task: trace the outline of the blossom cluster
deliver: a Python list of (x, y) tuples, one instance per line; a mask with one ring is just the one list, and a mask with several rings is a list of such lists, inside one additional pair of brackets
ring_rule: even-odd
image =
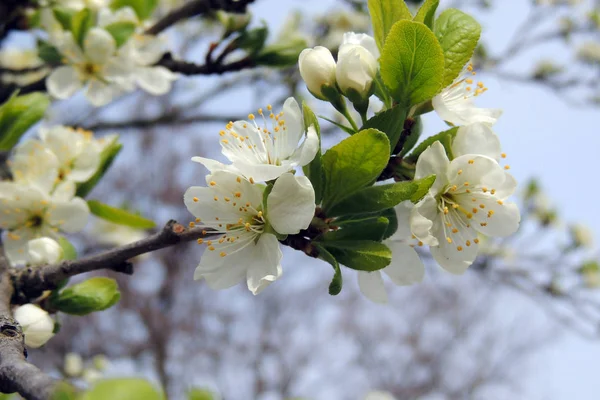
[[(48, 46), (60, 56), (60, 66), (51, 72), (46, 81), (48, 92), (57, 99), (67, 99), (83, 88), (86, 97), (93, 106), (105, 105), (120, 95), (139, 88), (153, 95), (159, 95), (167, 93), (178, 76), (165, 67), (156, 64), (167, 51), (164, 38), (144, 33), (144, 24), (131, 7), (124, 7), (114, 11), (104, 6), (95, 12), (85, 8), (78, 11), (78, 13), (88, 12), (92, 21), (89, 27), (77, 30), (57, 17), (53, 8), (42, 9), (41, 23), (48, 36)], [(73, 11), (78, 9), (75, 4)]]
[(271, 106), (258, 110), (258, 122), (255, 114), (250, 114), (247, 121), (230, 122), (219, 133), (222, 154), (230, 160), (230, 165), (210, 159), (195, 156), (192, 160), (203, 164), (210, 172), (205, 178), (206, 186), (189, 187), (184, 196), (185, 205), (196, 218), (191, 225), (201, 224), (212, 238), (197, 241), (207, 247), (194, 274), (194, 279), (205, 279), (210, 288), (219, 289), (228, 288), (245, 279), (250, 292), (257, 294), (282, 275), (281, 256), (278, 240), (288, 234), (296, 234), (308, 227), (315, 213), (315, 193), (309, 178), (294, 175), (294, 168), (304, 166), (313, 160), (319, 148), (319, 139), (313, 126), (305, 127), (301, 110), (298, 104), (292, 97), (285, 101), (282, 112), (275, 114)]

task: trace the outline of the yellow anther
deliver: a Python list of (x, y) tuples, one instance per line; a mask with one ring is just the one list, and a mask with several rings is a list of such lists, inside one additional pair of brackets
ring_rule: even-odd
[(462, 246), (458, 246), (457, 248), (457, 252), (458, 250), (459, 252), (463, 250), (463, 247)]
[(488, 211), (488, 215), (487, 213), (488, 218), (491, 218), (494, 214), (494, 212), (495, 211), (492, 210)]
[(206, 241), (206, 244), (209, 246), (213, 245), (212, 244), (212, 242), (213, 241), (210, 240)]
[(467, 247), (471, 246), (471, 243), (468, 239), (465, 244), (466, 244)]
[(197, 241), (198, 244), (203, 244), (204, 242), (205, 241), (201, 238), (197, 239)]
[(231, 199), (228, 197), (224, 197), (225, 202), (229, 202)]
[(453, 204), (452, 207), (454, 209), (458, 209), (460, 206), (457, 204)]
[(224, 237), (222, 239), (221, 237), (218, 241), (220, 245), (221, 244), (225, 241), (225, 237)]
[(472, 198), (471, 200), (472, 202), (476, 202), (478, 200), (476, 198)]
[(249, 114), (248, 117), (248, 119), (253, 120), (255, 119), (255, 115), (253, 114)]
[(218, 201), (218, 197), (216, 196), (214, 196), (214, 201)]
[(247, 222), (247, 223), (244, 224), (246, 231), (250, 231), (251, 224)]
[(467, 181), (465, 181), (464, 184), (464, 186), (469, 186), (469, 182)]
[(475, 238), (474, 241), (475, 244), (479, 244), (479, 239), (477, 238)]
[(197, 202), (200, 200), (196, 197), (193, 197), (193, 202)]
[(473, 84), (473, 80), (469, 78), (464, 80), (466, 81), (465, 82), (468, 84)]
[(453, 228), (452, 231), (452, 233), (456, 234), (457, 233), (460, 231), (456, 228)]
[(220, 136), (223, 136), (227, 133), (223, 130), (221, 130), (219, 133)]
[(267, 105), (267, 110), (271, 111), (272, 110), (272, 106), (270, 105), (271, 104)]
[(216, 186), (216, 182), (214, 181), (210, 181), (210, 186)]
[(484, 86), (485, 86), (483, 82), (478, 82), (477, 85), (479, 88), (484, 88)]
[(449, 210), (448, 211), (448, 207), (444, 207), (443, 212), (444, 214), (448, 214)]
[(449, 237), (446, 238), (446, 239), (449, 244), (451, 244), (453, 242), (451, 238)]
[(254, 184), (255, 183), (253, 178), (251, 177), (250, 176), (249, 180), (251, 184)]
[(195, 226), (195, 222), (189, 222), (189, 227), (192, 228)]
[(207, 231), (205, 230), (203, 230), (202, 233), (202, 235), (205, 235), (203, 236), (207, 235)]
[(501, 153), (501, 157), (504, 158), (508, 157), (507, 156), (506, 153)]
[(220, 257), (225, 257), (227, 254), (226, 253), (222, 251), (221, 253), (220, 251)]
[(474, 164), (474, 160), (472, 159), (467, 162), (470, 164)]
[(259, 115), (263, 115), (263, 110), (264, 109), (260, 108), (258, 110)]
[(469, 220), (470, 219), (474, 216), (470, 213), (467, 213), (466, 216)]
[(215, 247), (214, 246), (210, 246), (207, 248), (211, 251), (214, 251), (215, 249)]
[(497, 190), (493, 189), (489, 192), (493, 195), (495, 195), (496, 191)]
[(450, 189), (452, 191), (456, 191), (457, 189), (457, 185), (453, 185)]
[(227, 144), (229, 143), (227, 139), (223, 139), (222, 142), (222, 143)]
[(497, 202), (499, 205), (503, 205), (503, 201), (502, 200), (498, 200)]
[(263, 212), (261, 211), (259, 211), (257, 215), (258, 218), (262, 218), (263, 216)]
[(236, 198), (240, 198), (241, 196), (241, 192), (235, 192), (234, 195)]
[(477, 208), (474, 208), (472, 209), (473, 213), (476, 213), (474, 214), (478, 213), (478, 209)]
[(459, 169), (457, 173), (459, 174), (457, 175), (461, 175), (463, 172), (463, 171), (461, 168), (460, 171)]
[(479, 206), (482, 210), (483, 208), (484, 210), (485, 206), (484, 204), (480, 204)]
[(505, 170), (509, 170), (510, 168), (510, 166), (509, 165), (505, 165), (504, 168)]

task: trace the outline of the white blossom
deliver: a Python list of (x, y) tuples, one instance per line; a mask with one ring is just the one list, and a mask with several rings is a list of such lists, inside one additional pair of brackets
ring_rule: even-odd
[(29, 265), (55, 264), (63, 258), (63, 249), (57, 241), (48, 237), (43, 237), (31, 240), (27, 244), (27, 250), (29, 258)]
[(54, 322), (47, 312), (35, 305), (31, 304), (25, 304), (15, 309), (13, 314), (18, 323), (20, 324), (24, 334), (25, 342), (25, 346), (32, 348), (38, 348), (44, 345), (54, 334)]
[(396, 214), (398, 222), (398, 228), (394, 235), (384, 242), (392, 251), (392, 261), (388, 266), (380, 270), (370, 272), (362, 271), (358, 271), (358, 277), (359, 287), (361, 291), (366, 297), (375, 302), (382, 303), (387, 303), (387, 294), (384, 285), (383, 277), (381, 272), (385, 273), (391, 280), (395, 284), (399, 286), (406, 286), (421, 282), (423, 279), (425, 271), (423, 263), (414, 248), (414, 245), (418, 244), (412, 237), (412, 233), (410, 229), (410, 220), (411, 212), (414, 207), (411, 201), (404, 201), (395, 207)]
[(445, 121), (453, 125), (467, 125), (478, 122), (493, 125), (502, 114), (502, 110), (498, 109), (490, 109), (478, 108), (474, 106), (473, 98), (477, 97), (484, 93), (487, 89), (482, 82), (475, 83), (473, 77), (475, 74), (472, 65), (469, 64), (450, 86), (443, 89), (441, 93), (434, 97), (432, 101), (433, 106), (437, 114)]
[(34, 70), (27, 72), (10, 73), (6, 71), (0, 75), (0, 80), (5, 83), (13, 83), (21, 86), (25, 86), (41, 79), (49, 73), (49, 68), (43, 67), (44, 61), (39, 58), (37, 50), (27, 49), (8, 48), (0, 51), (0, 67), (17, 71), (29, 68), (34, 68)]
[(355, 91), (364, 99), (370, 95), (373, 81), (377, 75), (379, 52), (374, 39), (368, 35), (349, 32), (344, 35), (343, 42), (339, 49), (338, 58), (336, 69), (336, 77), (337, 83), (341, 90), (345, 95), (349, 95), (350, 91)]
[(336, 84), (336, 63), (329, 49), (321, 46), (317, 46), (314, 48), (304, 49), (299, 56), (299, 71), (304, 81), (310, 92), (320, 99), (326, 99), (322, 92), (322, 86), (328, 86), (334, 88)]
[[(216, 161), (196, 156), (192, 160), (203, 164), (212, 172), (225, 169), (239, 173), (254, 181), (267, 181), (275, 179), (284, 173), (307, 164), (314, 158), (319, 148), (319, 140), (314, 126), (308, 127), (306, 134), (301, 111), (297, 102), (292, 98), (288, 98), (285, 102), (282, 112), (276, 115), (272, 112), (271, 106), (267, 107), (269, 114), (266, 118), (260, 108), (259, 113), (263, 120), (262, 126), (256, 123), (256, 118), (253, 114), (249, 115), (250, 122), (244, 121), (229, 122), (225, 130), (220, 130), (222, 152), (233, 164), (224, 165)], [(267, 117), (271, 122), (271, 130), (268, 126)]]
[(73, 233), (82, 230), (86, 223), (89, 215), (89, 209), (85, 200), (75, 196), (75, 184), (69, 181), (61, 183), (51, 194), (45, 192), (34, 186), (5, 181), (0, 183), (0, 228), (4, 230), (6, 238), (4, 242), (6, 254), (12, 264), (26, 263), (29, 259), (27, 245), (30, 240), (42, 237), (59, 238), (59, 232)]
[[(414, 235), (424, 244), (430, 245), (432, 255), (441, 266), (451, 273), (460, 274), (475, 260), (478, 250), (478, 233), (488, 236), (507, 236), (519, 229), (520, 213), (516, 204), (505, 201), (516, 189), (516, 181), (494, 160), (483, 155), (466, 154), (449, 161), (443, 146), (439, 142), (435, 142), (421, 154), (417, 162), (415, 179), (419, 179), (435, 174), (436, 179), (428, 194), (417, 204), (411, 218), (411, 228)], [(430, 221), (433, 225), (429, 231), (423, 229), (423, 221)]]
[(83, 51), (79, 46), (70, 32), (63, 32), (56, 40), (55, 44), (60, 53), (64, 56), (66, 65), (57, 68), (51, 73), (46, 82), (49, 93), (58, 99), (65, 99), (72, 96), (80, 89), (85, 87), (85, 94), (90, 103), (97, 107), (108, 103), (127, 89), (127, 81), (130, 74), (130, 67), (126, 61), (116, 55), (117, 46), (113, 37), (105, 30), (98, 27), (93, 27), (87, 32), (83, 44)]
[(284, 174), (278, 178), (267, 198), (267, 205), (263, 204), (263, 187), (228, 171), (217, 171), (207, 177), (207, 187), (192, 187), (187, 190), (184, 196), (185, 205), (203, 226), (214, 229), (218, 236), (210, 240), (199, 239), (198, 243), (208, 246), (194, 274), (195, 279), (204, 278), (209, 286), (214, 289), (222, 289), (230, 287), (245, 279), (249, 289), (253, 294), (257, 294), (282, 275), (282, 270), (280, 262), (282, 255), (277, 238), (271, 229), (280, 234), (294, 234), (308, 227), (313, 217), (315, 208), (315, 194), (309, 180), (302, 176), (297, 177), (289, 173)]
[(487, 156), (497, 161), (507, 156), (502, 152), (500, 140), (488, 124), (477, 122), (471, 124), (459, 127), (451, 147), (454, 158), (467, 154), (477, 154)]
[(71, 352), (66, 354), (64, 361), (64, 364), (63, 368), (64, 372), (67, 376), (73, 377), (77, 377), (82, 374), (84, 365), (83, 360), (80, 354)]

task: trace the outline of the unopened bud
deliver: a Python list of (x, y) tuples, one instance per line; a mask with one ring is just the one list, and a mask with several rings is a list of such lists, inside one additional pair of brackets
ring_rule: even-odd
[(299, 67), (300, 73), (309, 90), (314, 95), (319, 98), (324, 100), (325, 96), (322, 92), (323, 86), (335, 87), (336, 79), (336, 63), (330, 51), (326, 47), (318, 46), (312, 49), (304, 49), (299, 56)]
[(24, 334), (26, 347), (37, 348), (43, 346), (54, 334), (54, 322), (53, 320), (46, 311), (33, 304), (25, 304), (25, 305), (18, 307), (14, 310), (14, 317), (21, 326)]

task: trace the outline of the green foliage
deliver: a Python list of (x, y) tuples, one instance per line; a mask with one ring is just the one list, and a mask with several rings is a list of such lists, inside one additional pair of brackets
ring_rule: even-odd
[(245, 50), (251, 55), (256, 56), (264, 47), (266, 40), (268, 36), (268, 27), (260, 27), (254, 29), (241, 32), (239, 37), (236, 38), (234, 42), (237, 48)]
[(439, 41), (444, 54), (445, 62), (445, 67), (443, 83), (443, 87), (449, 86), (460, 73), (465, 64), (470, 60), (473, 55), (481, 34), (481, 27), (477, 21), (467, 14), (455, 9), (448, 9), (441, 13), (436, 22), (434, 32)]
[(336, 121), (321, 115), (319, 117), (336, 126), (341, 129), (347, 133), (351, 135), (354, 135), (356, 132), (353, 128), (346, 126), (337, 122)]
[(385, 133), (388, 137), (390, 144), (390, 153), (392, 153), (399, 140), (404, 127), (404, 122), (408, 111), (404, 108), (399, 106), (395, 106), (378, 114), (368, 120), (361, 129), (362, 130), (373, 128)]
[(387, 231), (389, 224), (389, 220), (384, 217), (372, 217), (354, 220), (350, 220), (339, 223), (339, 229), (335, 231), (331, 231), (324, 234), (322, 238), (323, 241), (363, 240), (381, 241)]
[(82, 395), (80, 400), (164, 400), (164, 395), (149, 382), (145, 380), (137, 378), (116, 378), (114, 379), (108, 379), (100, 381), (94, 385), (92, 389), (86, 392)]
[(50, 103), (48, 96), (40, 93), (32, 93), (25, 95), (13, 95), (10, 99), (0, 106), (0, 150), (10, 150), (15, 146), (21, 137), (29, 128), (40, 120), (43, 116)]
[(422, 152), (435, 142), (438, 141), (444, 146), (448, 155), (451, 160), (452, 158), (451, 145), (453, 140), (457, 133), (459, 127), (455, 127), (430, 137), (420, 143), (406, 159), (408, 161), (414, 163), (417, 161)]
[(383, 48), (387, 35), (394, 24), (398, 21), (404, 19), (412, 19), (412, 15), (406, 4), (403, 0), (368, 0), (368, 6), (374, 33), (374, 37), (380, 50)]
[(392, 96), (400, 106), (407, 108), (433, 98), (441, 90), (444, 71), (444, 58), (442, 50), (433, 32), (422, 23), (402, 20), (392, 26), (381, 55), (381, 75), (385, 84), (389, 89)]
[(105, 174), (122, 148), (122, 145), (115, 139), (103, 149), (100, 155), (100, 161), (98, 170), (89, 180), (78, 184), (77, 187), (76, 196), (83, 197), (87, 196)]
[(417, 203), (420, 200), (426, 195), (433, 184), (434, 184), (436, 177), (434, 174), (419, 180), (414, 180), (413, 183), (417, 184), (417, 188), (412, 195), (410, 199), (413, 203)]
[(63, 260), (73, 260), (77, 259), (77, 252), (75, 248), (71, 243), (69, 240), (64, 237), (61, 236), (58, 240), (58, 242), (63, 252)]
[(47, 42), (40, 39), (39, 38), (37, 42), (38, 54), (39, 58), (46, 62), (47, 64), (54, 65), (58, 65), (62, 63), (62, 56), (58, 50), (53, 46)]
[(128, 226), (140, 229), (150, 229), (155, 227), (156, 225), (154, 221), (147, 219), (139, 215), (131, 213), (125, 210), (107, 205), (96, 200), (88, 200), (87, 202), (90, 209), (91, 213), (98, 217), (116, 224)]
[(255, 63), (258, 65), (262, 65), (274, 67), (281, 67), (296, 66), (300, 52), (308, 46), (305, 40), (301, 38), (296, 38), (296, 39), (279, 43), (275, 43), (264, 48), (254, 58)]
[(71, 20), (71, 31), (76, 42), (83, 48), (83, 43), (86, 35), (89, 30), (94, 26), (95, 20), (93, 13), (89, 9), (85, 8), (74, 14)]
[[(59, 381), (55, 386), (52, 394), (49, 400), (77, 400), (77, 392), (73, 386), (63, 381)], [(1, 396), (0, 399), (4, 399)]]
[(391, 209), (384, 210), (380, 215), (388, 220), (388, 226), (382, 238), (382, 240), (388, 239), (390, 237), (397, 231), (398, 227), (398, 221), (396, 212), (394, 208), (389, 208)]
[(214, 393), (208, 390), (204, 389), (193, 388), (187, 392), (187, 399), (190, 400), (214, 400), (215, 398)]
[(308, 177), (311, 182), (315, 192), (315, 200), (316, 204), (320, 204), (323, 195), (324, 183), (324, 175), (322, 162), (321, 141), (320, 126), (317, 118), (313, 111), (303, 101), (302, 106), (304, 125), (307, 128), (313, 125), (319, 138), (319, 149), (314, 159), (308, 164), (303, 167), (304, 174)]
[(391, 261), (392, 254), (390, 249), (383, 244), (376, 241), (366, 240), (345, 240), (347, 241), (322, 242), (322, 244), (335, 258), (338, 262), (352, 269), (366, 271), (375, 271), (386, 267)]
[(111, 307), (118, 302), (120, 298), (120, 294), (117, 283), (114, 279), (103, 277), (95, 277), (85, 281), (66, 288), (59, 292), (55, 292), (50, 298), (52, 307), (67, 314), (78, 315), (86, 315), (90, 313), (107, 309)]
[(414, 18), (414, 21), (423, 23), (431, 29), (433, 29), (435, 13), (439, 5), (439, 0), (426, 0), (421, 6)]
[(135, 12), (140, 20), (145, 20), (151, 17), (153, 13), (159, 2), (159, 0), (112, 0), (110, 7), (114, 10), (128, 6), (132, 8)]
[(117, 47), (121, 47), (131, 36), (135, 31), (136, 27), (135, 23), (122, 21), (113, 23), (106, 26), (104, 28), (114, 39), (117, 45)]
[(70, 31), (72, 26), (72, 21), (75, 11), (69, 8), (61, 7), (53, 7), (52, 12), (56, 20), (57, 20), (64, 30)]
[(329, 263), (333, 267), (334, 271), (334, 276), (329, 286), (329, 295), (336, 295), (340, 293), (343, 285), (343, 280), (340, 267), (338, 262), (334, 256), (324, 247), (317, 243), (313, 243), (319, 253), (317, 258)]
[(365, 186), (375, 181), (387, 164), (389, 157), (389, 140), (385, 134), (375, 129), (367, 129), (347, 138), (328, 150), (322, 158), (326, 184), (323, 196), (323, 205), (325, 212), (342, 200)]

